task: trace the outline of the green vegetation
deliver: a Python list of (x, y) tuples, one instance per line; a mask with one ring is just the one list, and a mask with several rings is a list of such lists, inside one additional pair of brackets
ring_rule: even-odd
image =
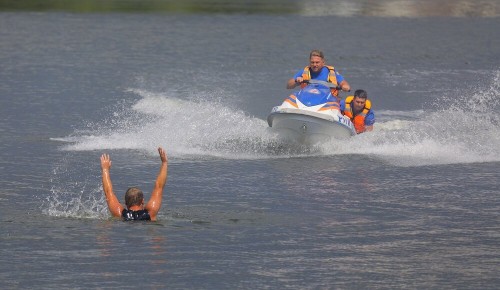
[(126, 12), (131, 13), (135, 12), (146, 13), (246, 13), (250, 14), (255, 13), (261, 13), (282, 14), (295, 13), (298, 9), (296, 1), (284, 0), (177, 0), (0, 0), (0, 11), (64, 11), (77, 13), (98, 12)]

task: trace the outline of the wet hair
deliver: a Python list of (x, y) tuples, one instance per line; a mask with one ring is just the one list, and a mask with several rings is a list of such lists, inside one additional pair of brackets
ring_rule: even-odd
[(128, 189), (125, 194), (125, 203), (128, 209), (129, 207), (136, 205), (141, 205), (143, 201), (144, 197), (144, 195), (142, 191), (138, 188), (136, 187), (132, 187)]
[(354, 94), (354, 97), (365, 99), (367, 99), (367, 92), (365, 90), (359, 89), (360, 90), (356, 90)]
[(324, 55), (322, 51), (315, 49), (316, 50), (312, 50), (310, 53), (310, 58), (314, 56), (317, 56), (321, 58), (322, 59), (324, 59)]

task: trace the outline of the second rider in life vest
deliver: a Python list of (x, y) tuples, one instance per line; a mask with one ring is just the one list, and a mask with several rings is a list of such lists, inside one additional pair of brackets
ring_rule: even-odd
[(356, 90), (353, 96), (349, 96), (344, 100), (340, 101), (340, 109), (342, 114), (350, 118), (354, 125), (355, 129), (358, 134), (369, 131), (373, 131), (373, 125), (375, 122), (375, 116), (373, 111), (371, 108), (371, 102), (367, 99), (367, 95), (366, 91), (362, 90)]

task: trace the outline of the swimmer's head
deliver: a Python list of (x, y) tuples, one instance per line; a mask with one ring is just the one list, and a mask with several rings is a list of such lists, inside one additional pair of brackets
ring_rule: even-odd
[(125, 196), (125, 203), (128, 209), (132, 206), (136, 205), (140, 206), (143, 205), (144, 199), (144, 195), (142, 191), (139, 188), (135, 187), (131, 187), (126, 191)]

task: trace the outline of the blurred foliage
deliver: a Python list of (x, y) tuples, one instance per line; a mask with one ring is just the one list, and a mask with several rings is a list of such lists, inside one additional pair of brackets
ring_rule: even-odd
[(177, 0), (0, 0), (0, 11), (63, 11), (79, 13), (96, 12), (132, 12), (151, 13), (155, 12), (162, 13), (248, 13), (261, 13), (282, 14), (295, 13), (298, 9), (296, 1), (284, 0)]

